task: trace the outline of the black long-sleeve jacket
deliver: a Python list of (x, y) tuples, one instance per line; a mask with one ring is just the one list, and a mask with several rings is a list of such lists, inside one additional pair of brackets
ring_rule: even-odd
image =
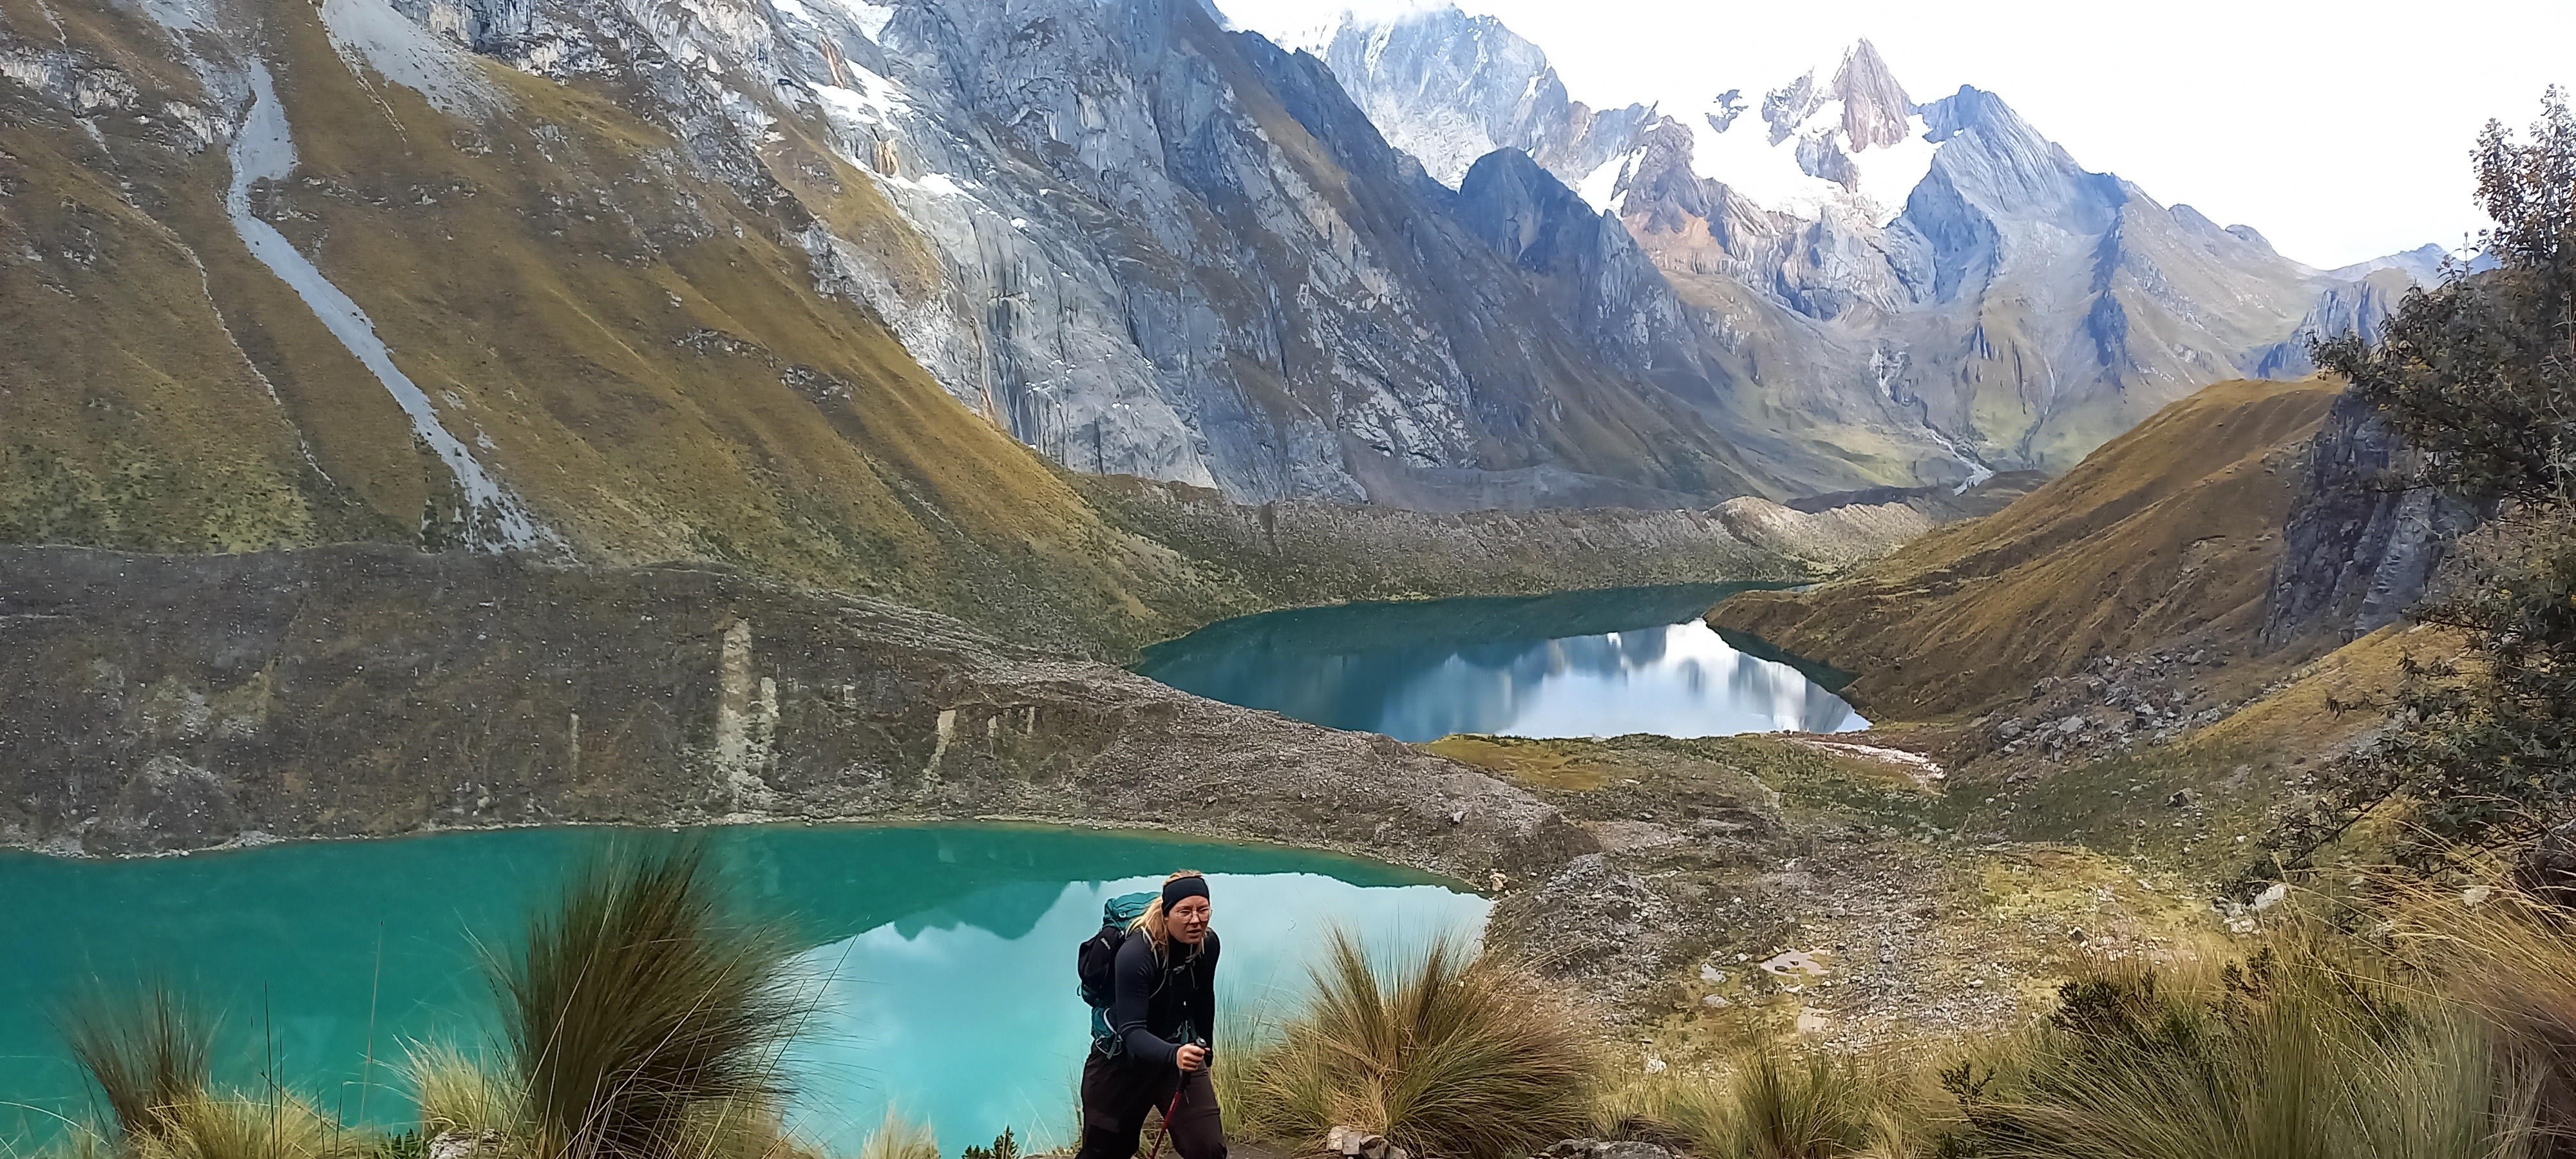
[(1139, 930), (1123, 940), (1114, 961), (1112, 1001), (1106, 1018), (1129, 1058), (1172, 1067), (1178, 1046), (1196, 1039), (1212, 1039), (1215, 1011), (1214, 975), (1219, 955), (1219, 936), (1211, 929), (1194, 950), (1174, 942), (1172, 960), (1168, 965), (1156, 955), (1152, 938)]

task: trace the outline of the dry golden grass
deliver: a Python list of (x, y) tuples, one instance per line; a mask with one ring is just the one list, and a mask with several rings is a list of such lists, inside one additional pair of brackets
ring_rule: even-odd
[(1568, 745), (1506, 737), (1460, 734), (1449, 736), (1422, 746), (1430, 752), (1495, 772), (1520, 785), (1567, 791), (1587, 791), (1601, 788), (1610, 777), (1610, 767), (1568, 751)]
[(2386, 962), (2341, 947), (2284, 940), (2277, 949), (2216, 971), (2113, 963), (2070, 985), (2059, 1015), (2000, 1053), (1997, 1078), (1962, 1103), (1984, 1154), (2013, 1159), (2101, 1159), (2146, 1155), (2184, 1159), (2513, 1159), (2541, 1154), (2532, 1116), (2534, 1071), (2504, 1049), (2496, 1024), (2390, 971)]
[(130, 1140), (165, 1133), (174, 1126), (169, 1116), (173, 1109), (205, 1099), (211, 1079), (212, 1026), (209, 1016), (185, 1002), (165, 985), (151, 983), (129, 997), (94, 993), (82, 999), (64, 1015), (63, 1029), (74, 1060), (101, 1095), (118, 1135)]
[(940, 1159), (941, 1154), (934, 1132), (927, 1124), (906, 1119), (890, 1106), (884, 1118), (863, 1144), (857, 1159)]
[(129, 1159), (355, 1159), (367, 1149), (369, 1140), (349, 1131), (300, 1100), (279, 1092), (263, 1097), (201, 1095), (161, 1110), (165, 1129), (134, 1139)]
[(2373, 712), (2334, 713), (2327, 702), (2390, 704), (2399, 686), (2401, 658), (2411, 653), (2424, 660), (2457, 655), (2462, 648), (2458, 637), (2436, 628), (2415, 629), (2392, 624), (2350, 642), (2297, 671), (2284, 686), (2245, 705), (2225, 719), (2191, 734), (2187, 743), (2193, 747), (2226, 746), (2266, 753), (2321, 753), (2347, 741), (2355, 732), (2381, 724), (2385, 717)]
[(493, 1065), (448, 1045), (420, 1044), (411, 1048), (401, 1071), (414, 1092), (423, 1134), (432, 1136), (451, 1131), (525, 1138), (528, 1124), (525, 1083)]

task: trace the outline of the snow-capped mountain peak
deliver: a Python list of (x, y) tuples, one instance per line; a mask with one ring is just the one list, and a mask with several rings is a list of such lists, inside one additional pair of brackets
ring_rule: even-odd
[(1734, 87), (1698, 102), (1679, 120), (1693, 134), (1693, 172), (1724, 183), (1759, 206), (1812, 218), (1830, 215), (1883, 224), (1900, 209), (1908, 193), (1929, 169), (1935, 149), (1922, 116), (1873, 45), (1861, 39), (1836, 60), (1807, 71), (1752, 98)]

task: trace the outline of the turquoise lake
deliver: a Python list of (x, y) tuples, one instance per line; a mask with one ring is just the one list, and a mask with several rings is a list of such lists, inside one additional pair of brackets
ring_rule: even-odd
[[(750, 907), (794, 929), (821, 999), (812, 1029), (788, 1061), (802, 1089), (791, 1120), (803, 1132), (851, 1154), (890, 1104), (935, 1126), (946, 1154), (1010, 1127), (1040, 1145), (1069, 1141), (1075, 1076), (1088, 1040), (1087, 1013), (1073, 993), (1072, 948), (1097, 927), (1101, 901), (1186, 866), (1210, 873), (1226, 950), (1219, 999), (1229, 1014), (1284, 1010), (1298, 1001), (1310, 948), (1336, 922), (1375, 947), (1402, 952), (1444, 932), (1477, 936), (1491, 903), (1418, 872), (1308, 851), (1177, 839), (1148, 833), (961, 824), (954, 826), (761, 826), (714, 830), (710, 848)], [(82, 1116), (87, 1100), (52, 1022), (62, 1002), (93, 978), (114, 987), (157, 976), (222, 1015), (219, 1078), (249, 1086), (271, 1057), (282, 1080), (328, 1112), (381, 1124), (404, 1122), (410, 1101), (387, 1065), (409, 1041), (487, 1042), (492, 1004), (479, 947), (504, 948), (520, 934), (531, 904), (554, 897), (566, 871), (606, 830), (521, 830), (366, 841), (301, 843), (157, 860), (83, 861), (0, 854), (0, 894), (13, 945), (0, 965), (0, 1104), (0, 1139), (47, 1135), (50, 1112)]]
[(1559, 593), (1528, 598), (1471, 598), (1347, 605), (1277, 612), (1227, 620), (1146, 649), (1135, 672), (1189, 692), (1337, 728), (1375, 732), (1417, 743), (1460, 732), (1543, 737), (1602, 737), (1636, 733), (1701, 736), (1771, 731), (1836, 732), (1868, 725), (1835, 691), (1849, 676), (1771, 653), (1756, 641), (1724, 638), (1699, 619), (1718, 600), (1754, 585), (1683, 585)]

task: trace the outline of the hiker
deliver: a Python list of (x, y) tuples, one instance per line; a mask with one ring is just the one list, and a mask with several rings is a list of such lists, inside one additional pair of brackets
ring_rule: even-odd
[[(1213, 980), (1219, 954), (1219, 936), (1210, 928), (1211, 904), (1206, 877), (1192, 869), (1168, 876), (1157, 895), (1131, 895), (1109, 901), (1102, 932), (1083, 946), (1084, 997), (1094, 1005), (1094, 1045), (1084, 1065), (1080, 1089), (1084, 1132), (1076, 1159), (1128, 1159), (1137, 1154), (1148, 1109), (1163, 1112), (1171, 1142), (1181, 1159), (1225, 1159), (1227, 1150), (1209, 1069), (1215, 1005)], [(1125, 904), (1142, 901), (1144, 906), (1122, 930), (1116, 923)]]

